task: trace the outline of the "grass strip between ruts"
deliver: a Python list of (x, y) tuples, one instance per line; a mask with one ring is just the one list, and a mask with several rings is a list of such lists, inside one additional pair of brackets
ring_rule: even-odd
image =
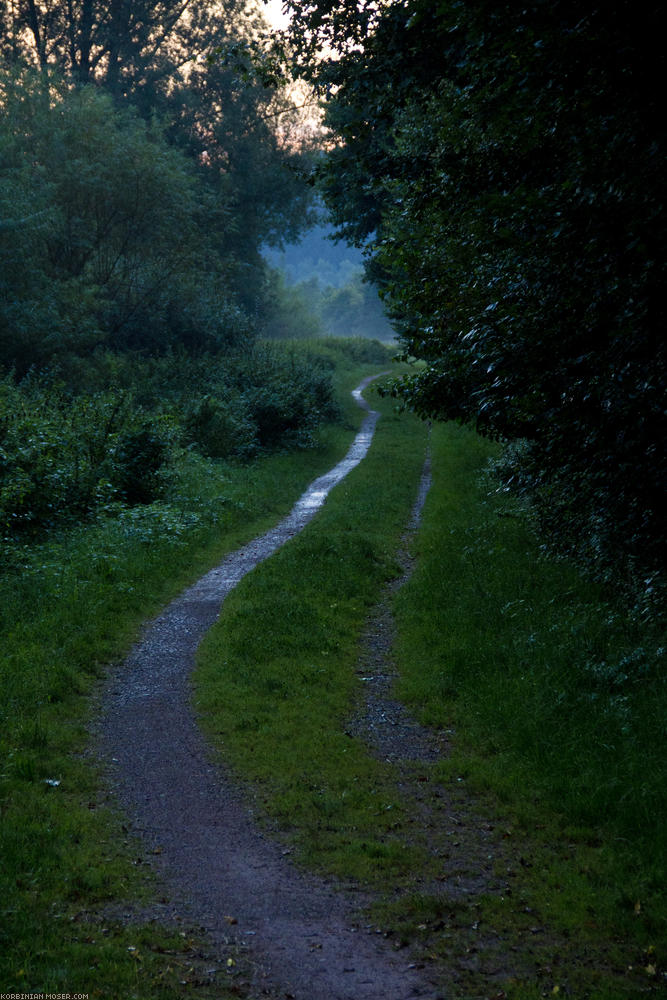
[(300, 535), (246, 577), (227, 598), (219, 620), (200, 645), (196, 677), (198, 710), (205, 730), (243, 776), (251, 780), (268, 813), (297, 840), (304, 858), (346, 877), (383, 880), (413, 867), (417, 858), (392, 832), (400, 823), (401, 804), (386, 766), (371, 757), (362, 743), (346, 734), (346, 726), (361, 687), (355, 673), (360, 632), (386, 581), (398, 572), (394, 556), (414, 502), (426, 449), (426, 428), (416, 417), (395, 414), (390, 400), (373, 399), (372, 405), (383, 412), (368, 456), (330, 495), (322, 510)]

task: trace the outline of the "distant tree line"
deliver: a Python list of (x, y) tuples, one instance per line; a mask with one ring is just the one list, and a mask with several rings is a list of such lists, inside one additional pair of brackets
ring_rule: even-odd
[(298, 71), (312, 81), (322, 95), (332, 142), (319, 174), (320, 185), (339, 231), (365, 250), (369, 275), (381, 286), (406, 355), (423, 363), (394, 392), (422, 416), (471, 422), (483, 433), (510, 443), (504, 470), (505, 483), (527, 495), (554, 545), (581, 558), (598, 575), (626, 586), (644, 609), (655, 607), (667, 550), (663, 510), (665, 490), (665, 117), (661, 108), (665, 63), (660, 4), (643, 2), (581, 3), (547, 0), (519, 4), (452, 0), (359, 0), (289, 0), (294, 16), (291, 42), (299, 47)]
[(347, 242), (336, 240), (330, 225), (312, 227), (297, 243), (278, 251), (270, 251), (268, 256), (277, 268), (272, 277), (276, 306), (270, 319), (267, 331), (269, 336), (309, 336), (362, 337), (394, 342), (394, 334), (376, 287), (365, 279), (362, 254)]
[(261, 246), (294, 237), (308, 221), (309, 191), (302, 178), (305, 151), (296, 134), (295, 112), (268, 74), (253, 71), (247, 52), (261, 49), (261, 12), (237, 0), (217, 4), (196, 0), (167, 3), (156, 0), (80, 0), (59, 4), (36, 0), (0, 3), (0, 361), (19, 372), (103, 349), (157, 352), (180, 344), (189, 351), (210, 350), (260, 333), (269, 302)]
[(269, 449), (308, 446), (317, 423), (337, 416), (330, 376), (314, 360), (260, 345), (275, 304), (273, 281), (261, 250), (296, 237), (310, 222), (312, 194), (303, 177), (311, 158), (295, 110), (272, 71), (260, 6), (238, 0), (67, 0), (0, 0), (0, 557), (10, 566), (18, 547), (52, 530), (95, 516), (113, 516), (122, 505), (162, 503), (179, 468), (196, 452), (198, 461), (247, 460)]
[(342, 338), (368, 338), (388, 342), (394, 340), (394, 335), (376, 288), (364, 280), (363, 269), (351, 270), (344, 282), (337, 286), (320, 282), (316, 276), (292, 284), (278, 271), (272, 275), (272, 284), (275, 304), (267, 324), (267, 336), (277, 339), (330, 336)]

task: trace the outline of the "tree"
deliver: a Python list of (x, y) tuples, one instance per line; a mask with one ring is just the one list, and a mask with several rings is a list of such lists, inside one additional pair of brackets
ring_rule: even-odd
[(0, 255), (4, 296), (0, 310), (0, 344), (3, 360), (21, 372), (33, 365), (44, 365), (71, 354), (82, 356), (99, 346), (157, 352), (179, 343), (192, 351), (214, 348), (246, 333), (247, 326), (228, 287), (226, 261), (218, 252), (223, 227), (232, 224), (219, 197), (215, 200), (187, 157), (167, 144), (160, 129), (128, 110), (116, 111), (109, 96), (91, 87), (71, 89), (64, 81), (26, 71), (0, 82), (3, 115), (0, 119), (0, 213)]
[(165, 123), (169, 140), (192, 157), (214, 192), (241, 220), (234, 229), (226, 224), (221, 230), (225, 235), (219, 251), (229, 257), (228, 278), (246, 308), (254, 310), (263, 287), (260, 245), (291, 238), (308, 224), (309, 191), (302, 178), (303, 145), (282, 142), (277, 124), (295, 117), (294, 105), (282, 96), (277, 79), (248, 72), (249, 62), (243, 58), (247, 46), (255, 45), (266, 28), (260, 5), (231, 0), (212, 4), (209, 0), (68, 0), (67, 4), (46, 0), (19, 0), (0, 8), (0, 24), (4, 37), (4, 54), (13, 63), (22, 62), (44, 70), (57, 68), (65, 79), (80, 85), (95, 84), (111, 95), (117, 107), (133, 106), (147, 121), (156, 116)]
[(172, 79), (184, 67), (205, 53), (215, 34), (228, 37), (231, 25), (242, 22), (244, 6), (236, 0), (214, 5), (204, 0), (131, 0), (71, 0), (61, 3), (50, 0), (15, 0), (1, 8), (5, 48), (10, 49), (26, 63), (41, 68), (58, 67), (64, 76), (81, 84), (96, 83), (112, 93), (115, 100), (132, 95), (136, 98), (143, 89), (153, 93), (166, 78)]
[(659, 100), (664, 65), (657, 4), (582, 5), (562, 0), (524, 4), (411, 0), (381, 4), (294, 0), (294, 39), (304, 71), (328, 97), (325, 104), (332, 149), (320, 173), (321, 186), (341, 232), (366, 249), (369, 272), (383, 288), (407, 355), (425, 362), (425, 368), (397, 384), (396, 391), (421, 415), (473, 422), (482, 433), (521, 443), (522, 463), (510, 472), (532, 495), (544, 520), (564, 547), (584, 554), (589, 564), (648, 591), (667, 555), (660, 497), (664, 494), (665, 360), (662, 290), (665, 276), (664, 125)]
[(310, 151), (307, 141), (285, 143), (277, 126), (293, 120), (297, 114), (295, 107), (276, 86), (266, 84), (254, 73), (245, 44), (228, 44), (212, 52), (211, 58), (193, 65), (186, 81), (171, 90), (160, 107), (169, 124), (168, 134), (171, 142), (183, 149), (196, 164), (200, 174), (215, 193), (220, 191), (238, 224), (226, 228), (220, 250), (230, 261), (229, 276), (245, 308), (254, 312), (266, 291), (262, 246), (280, 245), (296, 238), (311, 221), (312, 192), (304, 179), (310, 168)]

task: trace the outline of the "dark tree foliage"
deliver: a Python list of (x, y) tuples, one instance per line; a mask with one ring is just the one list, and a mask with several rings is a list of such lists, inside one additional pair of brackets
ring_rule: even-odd
[(395, 390), (421, 415), (472, 422), (482, 433), (516, 443), (505, 474), (531, 495), (544, 524), (563, 549), (578, 552), (597, 571), (646, 595), (653, 593), (667, 553), (661, 512), (665, 483), (665, 322), (663, 301), (665, 258), (665, 129), (662, 99), (664, 60), (658, 3), (583, 4), (558, 0), (522, 4), (412, 0), (383, 3), (295, 1), (294, 45), (300, 45), (300, 71), (314, 80), (325, 100), (326, 121), (335, 142), (320, 172), (321, 186), (341, 232), (366, 249), (369, 271), (383, 288), (406, 354), (425, 363), (415, 374), (399, 382)]
[[(23, 88), (35, 93), (35, 80), (62, 80), (63, 105), (74, 103), (67, 91), (97, 90), (106, 95), (119, 115), (120, 128), (129, 110), (143, 119), (154, 136), (161, 130), (171, 146), (190, 160), (200, 187), (192, 199), (193, 213), (183, 230), (185, 245), (191, 246), (193, 232), (200, 241), (201, 270), (188, 285), (187, 270), (171, 305), (163, 294), (157, 311), (152, 296), (143, 292), (152, 283), (165, 289), (165, 272), (142, 278), (142, 303), (131, 295), (132, 324), (128, 325), (127, 283), (113, 299), (109, 282), (101, 282), (111, 306), (105, 321), (113, 347), (155, 350), (160, 345), (153, 332), (166, 324), (174, 335), (169, 339), (196, 345), (202, 340), (198, 327), (216, 310), (232, 314), (241, 310), (256, 329), (261, 328), (267, 281), (260, 248), (293, 237), (309, 223), (310, 190), (302, 181), (307, 160), (305, 148), (282, 142), (279, 127), (294, 118), (294, 107), (285, 99), (276, 80), (249, 72), (237, 54), (259, 39), (265, 28), (260, 5), (233, 0), (213, 4), (206, 0), (67, 0), (18, 0), (0, 4), (0, 129), (11, 135), (13, 148), (23, 143), (27, 161), (31, 148), (43, 144), (42, 136), (17, 131), (11, 119)], [(90, 179), (74, 177), (72, 143), (78, 144), (73, 157), (85, 174), (86, 127), (62, 143), (62, 171), (81, 189)], [(95, 163), (121, 190), (133, 163), (118, 150), (105, 150), (104, 163)], [(169, 192), (158, 186), (151, 206), (150, 185), (145, 184), (139, 213), (164, 212), (170, 201)], [(81, 245), (90, 244), (88, 205), (79, 214)], [(57, 132), (58, 111), (52, 107), (51, 122), (40, 120), (41, 131)], [(150, 258), (153, 240), (145, 226), (144, 248)], [(98, 200), (98, 208), (109, 218), (115, 216), (111, 199), (107, 212)], [(115, 134), (118, 130), (109, 113), (107, 127)], [(227, 303), (221, 305), (219, 292), (224, 283)], [(62, 183), (49, 192), (59, 201)], [(82, 269), (70, 253), (76, 278)], [(47, 184), (41, 183), (39, 197), (47, 195)], [(34, 296), (48, 302), (49, 295)]]
[(127, 110), (115, 110), (109, 96), (91, 86), (73, 88), (61, 78), (26, 70), (0, 76), (0, 360), (20, 377), (32, 367), (66, 363), (104, 348), (160, 353), (179, 344), (194, 353), (224, 348), (247, 339), (249, 324), (236, 303), (228, 278), (231, 254), (220, 250), (231, 225), (232, 208), (199, 179), (193, 163), (166, 142), (161, 130)]

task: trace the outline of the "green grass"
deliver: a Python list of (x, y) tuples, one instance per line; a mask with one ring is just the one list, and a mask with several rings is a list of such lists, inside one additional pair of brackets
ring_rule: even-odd
[[(433, 428), (434, 482), (414, 546), (416, 573), (394, 600), (401, 696), (424, 721), (455, 732), (453, 756), (429, 770), (429, 779), (461, 793), (504, 830), (516, 870), (498, 872), (512, 888), (505, 896), (489, 893), (444, 904), (423, 887), (443, 869), (421, 823), (418, 801), (397, 786), (396, 772), (345, 731), (362, 689), (357, 676), (360, 631), (387, 581), (397, 573), (395, 553), (413, 501), (426, 441), (424, 425), (372, 397), (383, 413), (369, 457), (332, 492), (324, 508), (301, 535), (241, 582), (202, 647), (197, 677), (199, 711), (212, 740), (242, 777), (276, 834), (288, 840), (302, 862), (375, 890), (379, 901), (369, 918), (432, 965), (464, 969), (450, 996), (484, 995), (490, 981), (471, 955), (518, 954), (516, 973), (497, 985), (513, 1000), (533, 1000), (554, 991), (583, 1000), (621, 1000), (658, 991), (665, 960), (665, 682), (658, 669), (657, 639), (634, 624), (608, 594), (582, 579), (571, 567), (543, 558), (525, 513), (481, 474), (494, 447), (458, 427)], [(141, 623), (222, 556), (280, 519), (308, 482), (344, 455), (362, 413), (344, 397), (346, 426), (324, 428), (316, 450), (269, 457), (248, 468), (184, 457), (178, 482), (167, 502), (82, 528), (17, 554), (23, 572), (0, 577), (0, 620), (3, 660), (0, 675), (0, 988), (83, 992), (108, 998), (226, 997), (233, 986), (224, 967), (212, 978), (188, 933), (118, 919), (117, 908), (155, 898), (143, 850), (124, 830), (86, 753), (91, 700), (107, 663), (123, 655)], [(306, 346), (324, 352), (344, 393), (372, 368), (363, 342), (347, 367), (331, 343)]]
[(486, 446), (465, 431), (449, 426), (434, 433), (435, 480), (417, 545), (418, 569), (397, 600), (402, 670), (401, 695), (436, 726), (460, 725), (464, 755), (472, 745), (484, 747), (484, 765), (476, 767), (476, 776), (504, 793), (508, 801), (536, 800), (559, 812), (570, 826), (597, 827), (614, 855), (637, 862), (637, 877), (621, 889), (632, 898), (651, 897), (665, 886), (667, 847), (666, 729), (667, 689), (659, 637), (642, 631), (607, 593), (563, 562), (545, 559), (519, 505), (495, 490), (493, 480), (479, 476)]
[(341, 876), (367, 879), (397, 877), (423, 860), (418, 850), (403, 843), (396, 833), (406, 809), (396, 791), (389, 766), (370, 757), (364, 746), (345, 731), (361, 686), (355, 673), (360, 630), (383, 584), (396, 572), (394, 553), (412, 506), (425, 451), (426, 429), (414, 418), (396, 417), (388, 401), (373, 400), (373, 406), (384, 410), (369, 457), (334, 490), (316, 518), (296, 539), (260, 566), (228, 596), (220, 618), (199, 648), (198, 707), (205, 728), (243, 775), (253, 782), (255, 792), (280, 828), (291, 832), (305, 860), (325, 866)]
[[(289, 839), (303, 862), (374, 888), (391, 887), (372, 915), (399, 940), (446, 969), (477, 947), (477, 926), (484, 926), (489, 953), (517, 949), (517, 972), (503, 984), (509, 998), (533, 998), (555, 989), (582, 999), (619, 1000), (659, 988), (658, 972), (665, 950), (664, 858), (665, 686), (651, 662), (656, 656), (656, 636), (643, 635), (608, 595), (565, 563), (544, 558), (525, 512), (482, 473), (496, 448), (460, 427), (437, 427), (433, 433), (434, 482), (415, 547), (418, 569), (394, 601), (398, 628), (399, 694), (425, 722), (455, 732), (454, 755), (434, 767), (430, 780), (468, 789), (471, 803), (505, 828), (515, 859), (506, 897), (486, 892), (465, 902), (447, 903), (418, 893), (419, 880), (437, 877), (442, 864), (429, 853), (415, 801), (399, 790), (391, 767), (370, 757), (363, 746), (346, 734), (346, 723), (361, 692), (356, 674), (358, 639), (366, 615), (395, 569), (392, 558), (412, 501), (423, 452), (423, 428), (408, 417), (397, 418), (387, 409), (369, 458), (330, 497), (326, 506), (301, 536), (244, 580), (228, 601), (199, 653), (198, 704), (206, 730), (245, 779), (278, 834)], [(489, 988), (483, 971), (462, 973), (458, 997)], [(641, 670), (623, 680), (623, 665), (639, 659)], [(535, 923), (548, 928), (543, 937), (531, 939)]]
[[(91, 701), (108, 663), (124, 655), (142, 622), (227, 553), (268, 528), (288, 511), (307, 483), (343, 457), (362, 414), (345, 399), (346, 423), (321, 429), (315, 449), (271, 456), (248, 466), (211, 462), (184, 453), (171, 492), (162, 503), (130, 510), (66, 532), (42, 544), (13, 550), (14, 570), (0, 575), (0, 722), (0, 986), (3, 990), (88, 992), (105, 997), (177, 998), (187, 992), (197, 996), (227, 997), (226, 967), (212, 986), (198, 968), (195, 945), (166, 928), (128, 925), (112, 912), (124, 901), (151, 899), (155, 893), (140, 845), (129, 838), (103, 791), (93, 760), (85, 753), (90, 740), (87, 724), (95, 703)], [(338, 364), (337, 379), (346, 394), (374, 365), (345, 359), (346, 349), (326, 343), (311, 346)]]
[[(660, 638), (633, 621), (610, 593), (587, 580), (566, 563), (544, 557), (525, 511), (481, 473), (490, 447), (466, 431), (449, 425), (434, 431), (434, 481), (416, 546), (417, 570), (396, 601), (402, 679), (397, 691), (425, 722), (457, 731), (455, 754), (438, 769), (443, 783), (462, 775), (473, 790), (494, 794), (532, 861), (516, 881), (524, 905), (577, 942), (583, 955), (601, 945), (612, 968), (622, 954), (639, 976), (639, 982), (621, 984), (598, 969), (580, 981), (578, 995), (615, 998), (635, 996), (656, 981), (650, 972), (666, 960), (667, 758), (667, 691)], [(486, 899), (482, 908), (486, 920), (521, 926), (520, 910)]]

